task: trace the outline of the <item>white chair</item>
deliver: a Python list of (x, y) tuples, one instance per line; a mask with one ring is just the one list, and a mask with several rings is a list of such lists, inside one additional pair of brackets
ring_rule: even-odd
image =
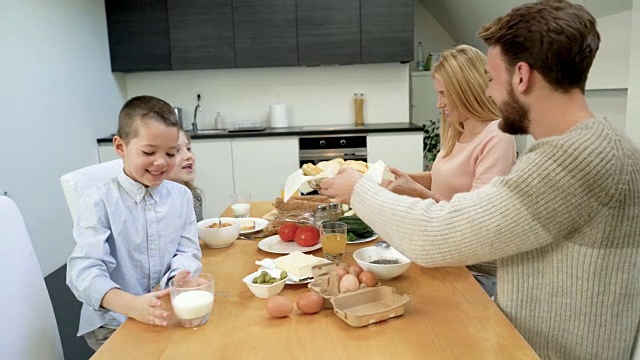
[(5, 196), (0, 196), (0, 253), (4, 254), (3, 259), (0, 263), (0, 274), (3, 274), (2, 289), (0, 293), (0, 310), (2, 314), (0, 325), (0, 359), (63, 359), (62, 347), (53, 309), (41, 270), (29, 237), (24, 220), (16, 204), (9, 198)]
[(75, 220), (79, 201), (87, 190), (96, 185), (104, 182), (123, 173), (123, 161), (120, 159), (110, 161), (85, 167), (66, 174), (60, 177), (62, 188), (73, 220)]

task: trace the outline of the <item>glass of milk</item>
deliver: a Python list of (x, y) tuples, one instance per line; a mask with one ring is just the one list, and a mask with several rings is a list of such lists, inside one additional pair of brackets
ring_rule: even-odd
[(214, 300), (214, 278), (212, 274), (201, 273), (197, 275), (183, 276), (178, 275), (169, 282), (171, 302), (175, 315), (185, 327), (195, 327), (203, 325), (208, 321), (212, 308)]
[(249, 217), (251, 205), (251, 195), (248, 193), (235, 193), (230, 195), (231, 201), (231, 209), (235, 218), (244, 218)]

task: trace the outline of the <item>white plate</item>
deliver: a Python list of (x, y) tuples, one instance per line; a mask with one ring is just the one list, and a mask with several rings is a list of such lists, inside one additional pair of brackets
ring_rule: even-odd
[(374, 240), (378, 238), (378, 235), (374, 233), (375, 234), (371, 236), (366, 238), (359, 238), (353, 241), (349, 242), (346, 243), (348, 244), (353, 244), (362, 243)]
[(316, 245), (309, 247), (302, 247), (296, 244), (295, 241), (286, 242), (282, 241), (279, 235), (273, 235), (262, 240), (258, 243), (258, 247), (262, 250), (268, 252), (278, 254), (289, 254), (296, 251), (305, 252), (309, 252), (321, 248), (321, 244), (319, 241)]
[(240, 233), (241, 235), (254, 233), (264, 229), (269, 223), (270, 222), (265, 219), (259, 218), (254, 218), (248, 217), (250, 218), (240, 218), (236, 219), (241, 221), (248, 220), (253, 220), (255, 223), (255, 227), (253, 230), (249, 230), (241, 231)]

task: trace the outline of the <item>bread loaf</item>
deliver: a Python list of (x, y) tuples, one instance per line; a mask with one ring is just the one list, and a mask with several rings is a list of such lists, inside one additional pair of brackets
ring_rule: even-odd
[[(302, 196), (298, 197), (294, 197), (290, 198), (287, 202), (284, 202), (283, 198), (276, 198), (274, 206), (278, 212), (297, 211), (315, 212), (319, 204), (325, 204), (330, 202), (329, 198), (324, 196), (308, 196), (315, 198), (307, 200), (307, 196)], [(311, 201), (313, 200), (319, 200), (317, 201)]]

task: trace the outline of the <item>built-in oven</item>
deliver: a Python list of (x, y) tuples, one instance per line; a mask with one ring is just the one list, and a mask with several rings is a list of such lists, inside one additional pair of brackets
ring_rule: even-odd
[(337, 158), (342, 158), (345, 160), (358, 160), (367, 162), (367, 137), (365, 133), (364, 135), (333, 135), (311, 136), (304, 136), (299, 138), (299, 161), (301, 166), (307, 163), (311, 163), (316, 164), (321, 161), (325, 161)]

